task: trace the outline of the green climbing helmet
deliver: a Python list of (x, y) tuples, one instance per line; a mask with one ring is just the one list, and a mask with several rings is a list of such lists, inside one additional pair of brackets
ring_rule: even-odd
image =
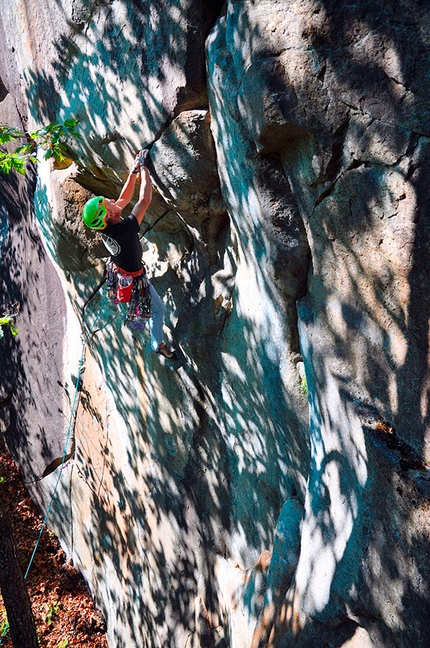
[(107, 210), (105, 204), (105, 199), (101, 195), (88, 200), (83, 209), (82, 216), (84, 222), (89, 228), (99, 230), (105, 229), (107, 226), (106, 218)]

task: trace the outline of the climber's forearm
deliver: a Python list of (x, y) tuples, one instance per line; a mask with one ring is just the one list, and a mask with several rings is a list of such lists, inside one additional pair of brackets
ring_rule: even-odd
[(141, 168), (140, 175), (141, 184), (140, 185), (139, 197), (139, 201), (144, 200), (149, 205), (152, 199), (152, 185), (148, 169), (145, 167)]
[(133, 173), (130, 173), (123, 187), (119, 197), (116, 201), (116, 203), (122, 209), (132, 200), (134, 193), (137, 178), (137, 174)]
[(148, 170), (145, 168), (141, 168), (141, 183), (139, 195), (139, 200), (133, 209), (132, 213), (135, 215), (136, 219), (140, 225), (151, 202), (152, 198), (152, 186)]

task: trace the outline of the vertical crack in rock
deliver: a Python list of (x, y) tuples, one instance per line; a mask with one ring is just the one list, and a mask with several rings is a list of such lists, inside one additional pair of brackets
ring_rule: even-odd
[(261, 223), (273, 247), (271, 259), (275, 273), (276, 282), (284, 301), (290, 334), (289, 344), (291, 352), (298, 353), (299, 349), (296, 301), (305, 295), (307, 287), (307, 279), (310, 261), (310, 251), (303, 221), (301, 217), (290, 185), (277, 156), (273, 155), (260, 156), (256, 164), (255, 183), (265, 220)]

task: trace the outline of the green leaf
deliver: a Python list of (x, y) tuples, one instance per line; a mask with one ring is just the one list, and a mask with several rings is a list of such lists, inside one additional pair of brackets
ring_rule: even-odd
[(16, 147), (15, 153), (18, 154), (26, 153), (31, 151), (32, 149), (32, 145), (28, 143), (23, 145), (22, 145), (17, 148)]
[(11, 154), (10, 157), (11, 163), (11, 167), (15, 169), (19, 174), (25, 175), (25, 168), (26, 160), (18, 155), (14, 154)]
[(14, 169), (21, 174), (25, 175), (25, 165), (27, 161), (27, 157), (25, 154), (24, 156), (14, 153), (8, 153), (0, 152), (0, 171), (7, 174), (10, 173), (12, 169)]
[(12, 166), (11, 161), (8, 156), (3, 158), (0, 158), (0, 172), (7, 174), (11, 172)]
[(61, 128), (60, 124), (58, 122), (54, 122), (46, 126), (46, 130), (47, 132), (51, 132), (56, 130), (59, 128)]
[(12, 140), (15, 140), (25, 135), (22, 132), (16, 128), (10, 127), (5, 124), (0, 124), (0, 144), (6, 143)]
[(0, 318), (0, 338), (2, 338), (4, 334), (2, 327), (5, 326), (9, 326), (12, 335), (15, 336), (18, 334), (18, 329), (14, 326), (14, 322), (12, 317), (10, 316), (5, 316)]

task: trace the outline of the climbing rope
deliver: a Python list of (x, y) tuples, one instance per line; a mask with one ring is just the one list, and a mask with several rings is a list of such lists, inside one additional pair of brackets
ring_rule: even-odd
[[(100, 309), (89, 329), (87, 334), (83, 340), (81, 353), (75, 385), (74, 394), (71, 412), (64, 447), (61, 464), (57, 467), (58, 474), (54, 489), (49, 502), (42, 524), (37, 540), (24, 575), (24, 580), (26, 580), (46, 526), (52, 504), (57, 491), (65, 464), (70, 437), (74, 426), (75, 412), (78, 400), (78, 395), (80, 388), (81, 377), (85, 356), (86, 347), (94, 327), (104, 308), (104, 303)], [(89, 302), (95, 295), (104, 283), (104, 280), (92, 294), (90, 298), (86, 301), (82, 310), (83, 315), (85, 318), (85, 309)]]

